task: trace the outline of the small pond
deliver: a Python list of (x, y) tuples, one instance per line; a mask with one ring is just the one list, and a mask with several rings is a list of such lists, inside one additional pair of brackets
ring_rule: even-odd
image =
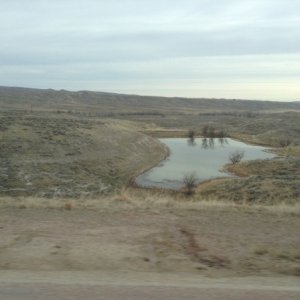
[(264, 147), (246, 144), (229, 138), (212, 139), (206, 138), (196, 138), (192, 140), (185, 138), (163, 138), (159, 141), (166, 144), (170, 152), (169, 156), (157, 166), (137, 177), (136, 182), (139, 186), (164, 188), (171, 189), (180, 189), (183, 185), (182, 179), (184, 175), (188, 173), (195, 172), (199, 183), (213, 178), (235, 176), (221, 171), (222, 167), (229, 162), (229, 158), (230, 154), (236, 151), (244, 151), (244, 156), (243, 160), (268, 159), (275, 157), (275, 155), (269, 152), (266, 152)]

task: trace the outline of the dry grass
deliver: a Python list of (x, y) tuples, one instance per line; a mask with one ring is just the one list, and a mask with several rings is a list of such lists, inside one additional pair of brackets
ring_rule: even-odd
[(268, 247), (260, 245), (253, 248), (253, 253), (256, 255), (264, 255), (269, 253), (269, 251)]
[(296, 157), (279, 157), (274, 159), (246, 161), (235, 164), (226, 165), (223, 169), (227, 172), (230, 172), (240, 177), (238, 178), (225, 178), (206, 182), (200, 185), (197, 189), (197, 193), (204, 198), (211, 197), (221, 200), (233, 201), (240, 204), (245, 203), (253, 205), (266, 205), (297, 204), (300, 199), (299, 179), (300, 177), (300, 160)]
[(66, 202), (64, 205), (65, 210), (71, 210), (73, 206), (72, 205), (70, 202)]
[(289, 146), (289, 147), (273, 149), (275, 150), (273, 151), (279, 155), (288, 156), (286, 157), (293, 156), (300, 157), (300, 146)]
[(66, 210), (77, 209), (82, 209), (106, 211), (133, 210), (160, 210), (164, 209), (168, 210), (187, 211), (217, 210), (256, 211), (264, 211), (279, 215), (300, 215), (300, 204), (298, 203), (292, 205), (283, 203), (274, 205), (250, 205), (245, 202), (240, 204), (233, 201), (218, 200), (211, 197), (203, 198), (196, 194), (191, 198), (179, 193), (173, 193), (166, 191), (154, 191), (132, 188), (128, 189), (124, 188), (118, 193), (111, 196), (103, 196), (95, 198), (83, 198), (79, 199), (63, 198), (54, 198), (22, 197), (0, 197), (0, 208), (9, 208), (32, 209), (38, 208), (49, 209), (62, 209)]
[(300, 250), (298, 249), (273, 249), (275, 248), (268, 246), (270, 245), (258, 245), (252, 248), (254, 249), (252, 250), (255, 255), (262, 256), (266, 255), (270, 256), (274, 259), (284, 260), (291, 261), (295, 261), (300, 260)]

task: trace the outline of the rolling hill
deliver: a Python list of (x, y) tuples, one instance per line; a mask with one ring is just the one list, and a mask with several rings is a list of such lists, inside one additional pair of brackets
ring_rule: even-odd
[(5, 110), (38, 110), (55, 111), (60, 110), (94, 112), (105, 114), (114, 113), (131, 113), (154, 114), (184, 113), (227, 112), (265, 112), (300, 111), (300, 102), (283, 102), (248, 100), (226, 99), (210, 99), (200, 98), (196, 99), (175, 97), (175, 98), (129, 95), (112, 93), (85, 91), (79, 91), (75, 92), (63, 90), (22, 88), (16, 87), (0, 87), (0, 109)]

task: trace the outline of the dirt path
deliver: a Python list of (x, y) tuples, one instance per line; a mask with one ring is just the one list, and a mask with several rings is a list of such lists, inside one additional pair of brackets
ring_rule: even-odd
[(199, 299), (203, 300), (224, 299), (230, 300), (241, 299), (245, 300), (249, 299), (263, 300), (270, 299), (274, 300), (289, 299), (299, 299), (300, 293), (299, 279), (294, 277), (272, 277), (266, 278), (260, 277), (226, 278), (213, 279), (201, 276), (193, 276), (189, 274), (129, 273), (125, 272), (113, 273), (89, 272), (37, 272), (15, 271), (0, 271), (0, 300), (55, 300), (53, 299), (68, 300), (86, 299), (93, 300), (132, 300), (141, 299), (145, 300), (160, 299), (166, 300), (167, 299), (177, 300), (182, 299)]

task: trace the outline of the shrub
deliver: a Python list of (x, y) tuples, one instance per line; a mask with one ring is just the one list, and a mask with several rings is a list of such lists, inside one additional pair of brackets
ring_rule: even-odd
[(184, 175), (183, 180), (186, 195), (190, 195), (194, 194), (194, 189), (196, 188), (197, 184), (197, 177), (195, 172), (191, 172)]
[(232, 164), (235, 164), (240, 162), (244, 156), (244, 151), (240, 151), (238, 150), (234, 152), (229, 155), (229, 159)]
[(279, 140), (279, 144), (281, 147), (285, 147), (289, 146), (292, 142), (290, 139), (286, 138), (287, 139), (283, 139)]
[(72, 205), (70, 202), (66, 202), (64, 205), (64, 209), (67, 210), (71, 210), (73, 206)]

